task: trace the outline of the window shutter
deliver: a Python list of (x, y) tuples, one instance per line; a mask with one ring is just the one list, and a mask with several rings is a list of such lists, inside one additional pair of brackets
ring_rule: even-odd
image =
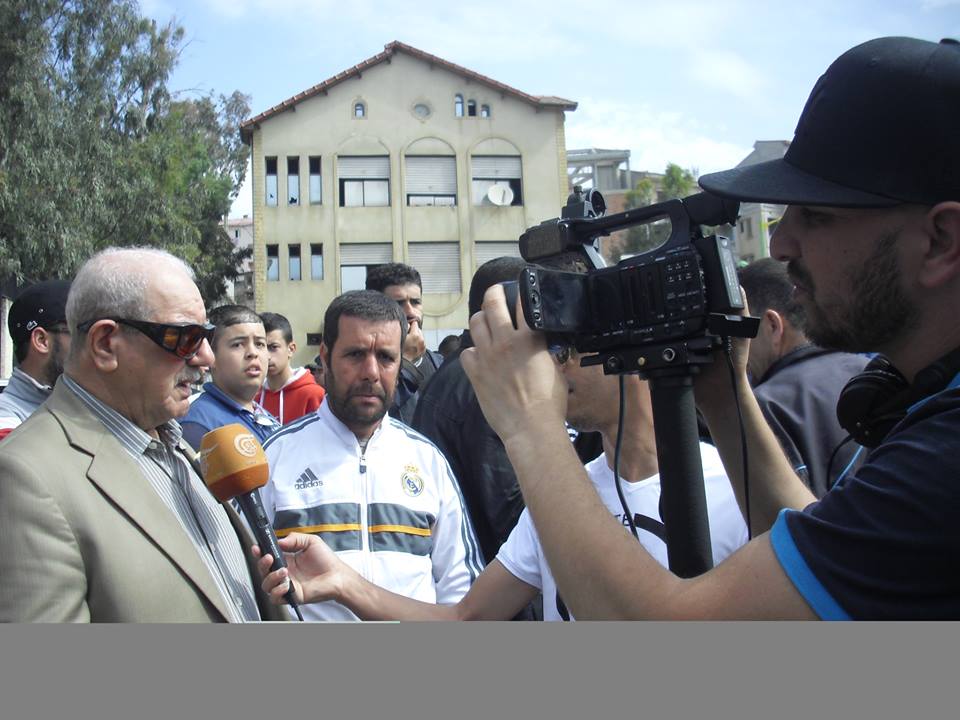
[(407, 156), (406, 161), (406, 168), (405, 189), (407, 193), (439, 195), (455, 195), (457, 187), (456, 176), (456, 162), (454, 157)]
[(489, 241), (475, 243), (475, 260), (477, 269), (486, 262), (504, 256), (521, 257), (518, 242), (514, 241), (495, 242)]
[(457, 293), (461, 292), (460, 271), (460, 261), (459, 244), (455, 242), (421, 242), (408, 244), (409, 264), (418, 270), (421, 276), (424, 294), (433, 293)]
[(344, 156), (338, 158), (338, 178), (343, 179), (390, 179), (390, 161), (389, 156)]
[(521, 179), (521, 158), (517, 156), (472, 156), (472, 177), (487, 179)]
[(392, 243), (346, 243), (340, 245), (340, 266), (384, 264), (392, 261)]

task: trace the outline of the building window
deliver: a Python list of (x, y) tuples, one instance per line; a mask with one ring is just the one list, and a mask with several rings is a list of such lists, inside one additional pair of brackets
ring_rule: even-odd
[(340, 245), (340, 293), (365, 288), (366, 278), (368, 269), (387, 263), (392, 262), (392, 243), (345, 243)]
[(455, 206), (457, 189), (456, 176), (456, 159), (452, 156), (407, 156), (405, 164), (405, 179), (406, 201), (408, 206)]
[(240, 231), (239, 229), (235, 229), (234, 234), (235, 239), (239, 239), (240, 237)]
[(480, 117), (486, 118), (490, 117), (490, 106), (486, 104), (482, 104), (480, 111)]
[(266, 246), (267, 263), (266, 274), (266, 279), (269, 281), (279, 281), (279, 246), (275, 244)]
[(468, 116), (473, 117), (477, 116), (477, 111), (476, 100), (470, 99), (467, 103), (467, 112)]
[(389, 184), (390, 170), (389, 156), (343, 156), (338, 159), (338, 172), (340, 196), (338, 204), (342, 207), (376, 207), (389, 206), (390, 202)]
[(460, 251), (458, 242), (416, 242), (408, 244), (409, 264), (417, 268), (421, 276), (424, 294), (433, 293), (461, 293), (460, 266)]
[(458, 94), (455, 97), (455, 117), (464, 117), (464, 101), (462, 95)]
[(311, 276), (311, 280), (323, 280), (323, 244), (310, 244)]
[(301, 248), (299, 244), (288, 245), (288, 256), (289, 278), (292, 281), (297, 281), (301, 280)]
[(322, 200), (321, 167), (321, 157), (312, 155), (309, 159), (309, 199), (311, 204), (320, 204)]
[(321, 345), (322, 341), (322, 333), (307, 333), (306, 336), (308, 346), (317, 346)]
[(354, 106), (354, 117), (360, 119), (365, 118), (365, 104), (362, 102), (356, 102)]
[(266, 205), (274, 207), (278, 204), (277, 156), (265, 157), (266, 191)]
[(300, 201), (299, 161), (299, 157), (292, 156), (287, 158), (288, 205), (299, 205)]
[(472, 164), (472, 201), (474, 205), (519, 206), (523, 204), (522, 199), (521, 158), (517, 156), (473, 156), (471, 160)]

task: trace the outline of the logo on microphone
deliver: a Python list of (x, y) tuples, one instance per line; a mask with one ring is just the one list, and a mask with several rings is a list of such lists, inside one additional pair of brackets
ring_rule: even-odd
[(257, 455), (258, 444), (257, 441), (253, 435), (248, 433), (249, 434), (238, 434), (234, 439), (234, 447), (240, 454), (251, 458)]
[(424, 485), (423, 481), (419, 474), (419, 470), (416, 466), (408, 465), (404, 467), (405, 472), (401, 476), (401, 481), (404, 492), (412, 497), (416, 497), (422, 493)]

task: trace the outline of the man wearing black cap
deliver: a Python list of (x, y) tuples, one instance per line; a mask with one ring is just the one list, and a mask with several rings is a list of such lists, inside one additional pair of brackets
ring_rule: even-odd
[[(735, 395), (741, 405), (749, 460), (749, 515), (756, 538), (713, 570), (693, 579), (680, 579), (658, 565), (608, 514), (576, 461), (563, 425), (566, 394), (542, 339), (524, 325), (513, 329), (501, 288), (487, 292), (483, 311), (470, 320), (475, 347), (460, 355), (489, 422), (502, 437), (565, 603), (577, 618), (960, 619), (960, 536), (955, 527), (960, 511), (960, 321), (960, 131), (960, 44), (884, 37), (860, 45), (840, 56), (817, 82), (801, 116), (792, 145), (783, 159), (701, 177), (701, 187), (724, 198), (789, 205), (770, 244), (773, 257), (787, 262), (796, 297), (808, 315), (810, 339), (826, 348), (882, 353), (842, 392), (837, 411), (843, 425), (861, 444), (877, 447), (818, 502), (793, 472), (752, 395), (746, 373), (746, 342), (734, 343), (735, 382), (732, 388), (724, 362), (715, 362), (697, 380), (696, 397), (744, 509), (746, 502)], [(569, 532), (571, 517), (590, 531)]]
[(66, 324), (65, 307), (70, 285), (69, 281), (53, 280), (35, 284), (25, 289), (13, 303), (8, 315), (8, 329), (14, 344), (14, 350), (18, 365), (13, 371), (8, 386), (0, 396), (0, 439), (5, 437), (35, 411), (49, 396), (56, 381), (63, 371), (63, 364), (70, 348), (70, 335)]

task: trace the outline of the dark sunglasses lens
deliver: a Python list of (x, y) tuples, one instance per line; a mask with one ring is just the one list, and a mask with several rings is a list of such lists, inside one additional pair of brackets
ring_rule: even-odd
[(162, 328), (161, 344), (163, 348), (180, 356), (181, 333), (179, 328), (167, 326)]
[(207, 335), (206, 329), (203, 326), (195, 325), (186, 327), (179, 328), (179, 341), (176, 348), (176, 354), (182, 358), (189, 359), (193, 357), (198, 353), (203, 342)]

